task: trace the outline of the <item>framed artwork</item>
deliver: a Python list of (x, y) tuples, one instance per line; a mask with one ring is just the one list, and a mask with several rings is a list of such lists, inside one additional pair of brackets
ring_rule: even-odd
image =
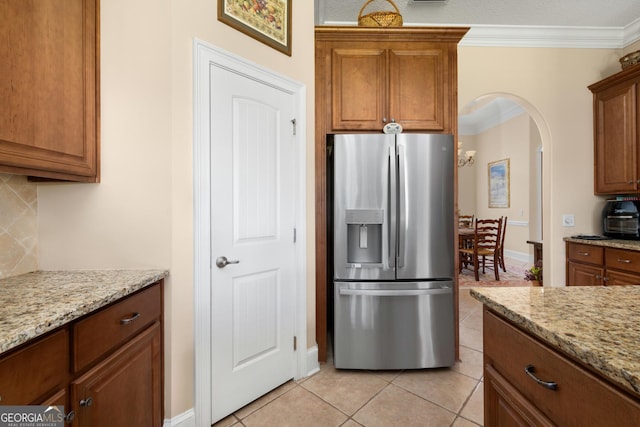
[(291, 16), (292, 0), (218, 0), (218, 20), (291, 57)]
[(492, 162), (488, 164), (489, 205), (489, 208), (508, 208), (510, 205), (510, 163), (509, 159), (504, 159), (498, 161)]

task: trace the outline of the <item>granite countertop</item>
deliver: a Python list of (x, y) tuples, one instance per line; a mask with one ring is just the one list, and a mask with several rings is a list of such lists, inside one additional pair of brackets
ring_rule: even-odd
[(629, 250), (640, 251), (640, 241), (630, 240), (613, 239), (599, 240), (593, 240), (574, 237), (564, 237), (563, 240), (569, 242), (579, 243), (582, 244), (595, 246), (616, 248)]
[(41, 335), (158, 281), (168, 276), (167, 270), (88, 270), (86, 271), (38, 271), (8, 278), (0, 279), (0, 354)]
[(484, 288), (471, 288), (471, 295), (491, 309), (538, 338), (596, 371), (613, 382), (640, 398), (640, 286), (595, 286), (593, 287), (572, 287), (558, 288), (536, 287)]

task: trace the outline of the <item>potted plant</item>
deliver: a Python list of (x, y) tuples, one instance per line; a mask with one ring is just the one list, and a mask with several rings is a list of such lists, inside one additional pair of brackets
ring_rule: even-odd
[(525, 271), (525, 277), (524, 275), (525, 280), (535, 282), (531, 285), (536, 286), (541, 286), (542, 282), (542, 262), (538, 261), (536, 264)]

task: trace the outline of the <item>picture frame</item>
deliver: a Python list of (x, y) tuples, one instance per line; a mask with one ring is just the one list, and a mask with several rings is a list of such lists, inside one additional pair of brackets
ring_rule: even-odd
[(218, 0), (218, 20), (255, 39), (291, 57), (291, 18), (292, 0)]
[(508, 158), (488, 163), (488, 184), (489, 208), (510, 208), (510, 159)]

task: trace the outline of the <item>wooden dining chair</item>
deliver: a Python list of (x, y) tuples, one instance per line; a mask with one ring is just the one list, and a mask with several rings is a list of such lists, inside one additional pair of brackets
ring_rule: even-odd
[(498, 258), (500, 268), (505, 272), (507, 271), (504, 259), (504, 244), (506, 232), (507, 222), (507, 216), (503, 217), (502, 218), (502, 226), (500, 239), (499, 254), (499, 260)]
[(459, 271), (462, 272), (463, 265), (472, 264), (474, 271), (475, 280), (479, 282), (479, 270), (481, 264), (484, 275), (487, 265), (494, 270), (495, 281), (499, 281), (499, 251), (501, 239), (502, 223), (502, 218), (497, 219), (475, 219), (475, 226), (473, 244), (473, 248), (459, 248), (459, 255), (460, 262)]

